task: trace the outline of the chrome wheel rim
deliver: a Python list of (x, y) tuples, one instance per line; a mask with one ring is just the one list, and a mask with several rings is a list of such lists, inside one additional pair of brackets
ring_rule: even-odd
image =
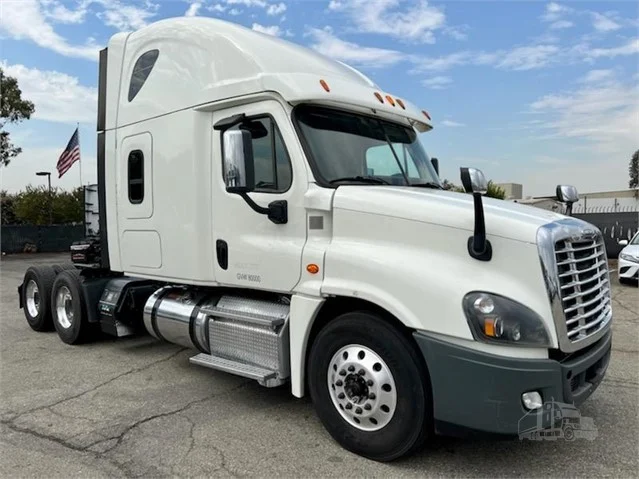
[(56, 296), (56, 314), (58, 323), (64, 328), (66, 329), (71, 326), (73, 319), (72, 296), (70, 290), (65, 286), (61, 286), (58, 290)]
[(40, 308), (40, 299), (39, 288), (34, 280), (29, 280), (26, 287), (26, 302), (27, 310), (30, 316), (34, 318), (38, 316)]
[(327, 374), (329, 394), (335, 407), (340, 414), (349, 424), (358, 429), (366, 431), (375, 431), (381, 429), (390, 422), (395, 412), (397, 404), (397, 396), (396, 387), (393, 376), (388, 366), (380, 356), (369, 348), (361, 345), (353, 344), (343, 347), (336, 352), (329, 363)]

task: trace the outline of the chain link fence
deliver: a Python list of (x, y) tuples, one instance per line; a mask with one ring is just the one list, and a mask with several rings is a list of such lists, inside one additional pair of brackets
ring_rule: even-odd
[(80, 240), (85, 237), (85, 228), (83, 224), (76, 225), (45, 225), (41, 226), (27, 225), (3, 225), (0, 229), (0, 248), (3, 254), (27, 253), (40, 252), (63, 252), (68, 251), (72, 242)]

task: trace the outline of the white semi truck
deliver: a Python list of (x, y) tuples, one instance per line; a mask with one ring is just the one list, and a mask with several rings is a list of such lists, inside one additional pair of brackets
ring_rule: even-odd
[[(182, 18), (162, 20), (134, 32), (115, 34), (100, 53), (97, 141), (100, 235), (72, 245), (73, 267), (29, 267), (19, 288), (20, 304), (32, 329), (39, 331), (54, 327), (63, 341), (72, 345), (87, 340), (96, 329), (119, 337), (145, 330), (158, 339), (194, 349), (193, 364), (250, 378), (267, 387), (288, 386), (295, 398), (310, 394), (319, 418), (333, 438), (346, 449), (381, 462), (414, 452), (433, 434), (460, 434), (476, 431), (516, 436), (523, 415), (536, 425), (535, 411), (550, 399), (579, 405), (595, 390), (604, 375), (611, 351), (611, 298), (607, 259), (600, 231), (583, 220), (482, 196), (487, 185), (480, 171), (462, 167), (461, 178), (468, 194), (445, 191), (417, 133), (432, 130), (430, 115), (382, 88), (355, 69), (297, 45), (216, 19)], [(570, 204), (575, 192), (569, 187), (558, 187), (559, 198)]]

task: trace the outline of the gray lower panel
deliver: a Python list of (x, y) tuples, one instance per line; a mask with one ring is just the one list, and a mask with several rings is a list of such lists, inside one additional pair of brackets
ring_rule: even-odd
[[(527, 411), (522, 404), (521, 396), (524, 392), (539, 391), (544, 402), (581, 403), (596, 389), (604, 375), (608, 357), (610, 353), (611, 338), (609, 334), (579, 356), (561, 363), (551, 359), (524, 359), (503, 357), (472, 350), (443, 341), (417, 331), (414, 337), (425, 359), (430, 377), (433, 396), (433, 411), (436, 425), (443, 425), (438, 430), (452, 427), (500, 434), (513, 435), (542, 423), (546, 426), (540, 410)], [(570, 392), (570, 379), (579, 374), (589, 376), (592, 383), (586, 394), (580, 392), (579, 401)]]

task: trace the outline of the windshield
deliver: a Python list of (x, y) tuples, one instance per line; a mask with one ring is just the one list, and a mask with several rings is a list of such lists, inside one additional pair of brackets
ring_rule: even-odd
[(639, 232), (637, 232), (634, 236), (629, 243), (630, 244), (635, 245), (639, 245)]
[(302, 106), (295, 110), (297, 122), (310, 151), (311, 159), (322, 182), (330, 184), (349, 182), (379, 184), (409, 185), (431, 184), (437, 187), (441, 184), (428, 156), (418, 140), (415, 131), (411, 128), (377, 118), (320, 107)]

